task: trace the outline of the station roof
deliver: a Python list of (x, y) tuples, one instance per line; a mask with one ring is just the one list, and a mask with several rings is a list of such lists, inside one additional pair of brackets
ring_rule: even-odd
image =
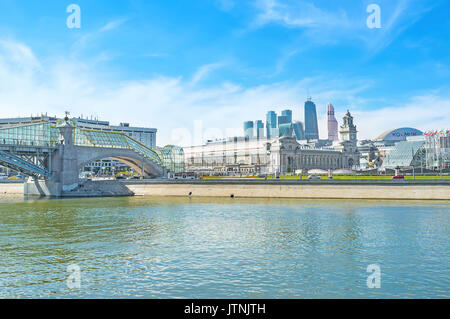
[(406, 137), (413, 136), (418, 136), (423, 135), (423, 132), (417, 129), (408, 127), (406, 127), (402, 128), (392, 129), (385, 132), (378, 136), (375, 140), (382, 141), (402, 141), (406, 140)]

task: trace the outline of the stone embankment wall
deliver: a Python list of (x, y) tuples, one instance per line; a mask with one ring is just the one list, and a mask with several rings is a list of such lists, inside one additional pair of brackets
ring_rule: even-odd
[(7, 181), (3, 182), (0, 182), (0, 195), (4, 194), (11, 195), (23, 195), (24, 193), (24, 186), (23, 182)]
[(178, 196), (211, 197), (234, 197), (263, 198), (316, 198), (339, 199), (391, 199), (414, 200), (450, 200), (450, 183), (439, 184), (439, 183), (386, 183), (361, 183), (357, 182), (349, 183), (330, 183), (324, 182), (318, 183), (312, 182), (282, 183), (248, 183), (244, 182), (238, 183), (217, 182), (213, 183), (200, 183), (196, 182), (190, 183), (186, 182), (182, 183), (150, 183), (127, 183), (127, 187), (136, 195), (147, 196)]
[[(410, 200), (450, 200), (450, 181), (352, 181), (244, 181), (240, 180), (228, 181), (180, 181), (158, 180), (147, 180), (143, 181), (98, 181), (85, 183), (80, 187), (71, 192), (64, 192), (61, 196), (74, 197), (105, 196), (130, 196), (134, 195), (145, 196), (217, 197), (254, 198), (298, 198), (351, 199), (387, 199)], [(19, 182), (0, 182), (0, 194), (24, 194), (24, 184)]]

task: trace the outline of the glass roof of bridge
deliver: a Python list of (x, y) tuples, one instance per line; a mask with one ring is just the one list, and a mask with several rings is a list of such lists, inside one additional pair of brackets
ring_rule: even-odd
[(7, 145), (35, 146), (40, 146), (51, 147), (52, 145), (50, 134), (50, 122), (38, 122), (38, 123), (1, 127), (0, 130), (0, 144)]

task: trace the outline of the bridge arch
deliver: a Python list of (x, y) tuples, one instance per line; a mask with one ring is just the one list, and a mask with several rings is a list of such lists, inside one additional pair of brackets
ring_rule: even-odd
[(114, 149), (116, 148), (108, 149), (94, 149), (90, 147), (85, 147), (77, 146), (77, 163), (78, 171), (90, 163), (106, 158), (110, 158), (124, 163), (145, 176), (159, 177), (165, 175), (166, 169), (154, 161), (144, 157), (134, 150), (126, 149)]

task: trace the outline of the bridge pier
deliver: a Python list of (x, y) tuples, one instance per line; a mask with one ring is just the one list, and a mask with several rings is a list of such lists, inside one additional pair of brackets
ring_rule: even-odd
[(62, 189), (61, 184), (50, 180), (44, 180), (30, 179), (24, 183), (24, 195), (33, 196), (41, 196), (58, 197), (62, 197)]
[(54, 196), (58, 197), (62, 196), (64, 192), (73, 190), (77, 188), (79, 184), (79, 176), (78, 161), (73, 139), (74, 133), (73, 135), (74, 128), (67, 120), (60, 125), (58, 127), (60, 134), (57, 149), (52, 155), (51, 160), (51, 178), (45, 180), (31, 179), (26, 182), (24, 186), (24, 194), (27, 195), (50, 196)]
[(56, 165), (52, 165), (52, 176), (51, 181), (56, 184), (59, 184), (61, 188), (61, 193), (67, 191), (71, 191), (77, 188), (79, 184), (79, 173), (77, 152), (73, 142), (73, 132), (74, 128), (69, 122), (65, 122), (58, 127), (60, 132), (60, 142), (57, 149), (51, 161)]

